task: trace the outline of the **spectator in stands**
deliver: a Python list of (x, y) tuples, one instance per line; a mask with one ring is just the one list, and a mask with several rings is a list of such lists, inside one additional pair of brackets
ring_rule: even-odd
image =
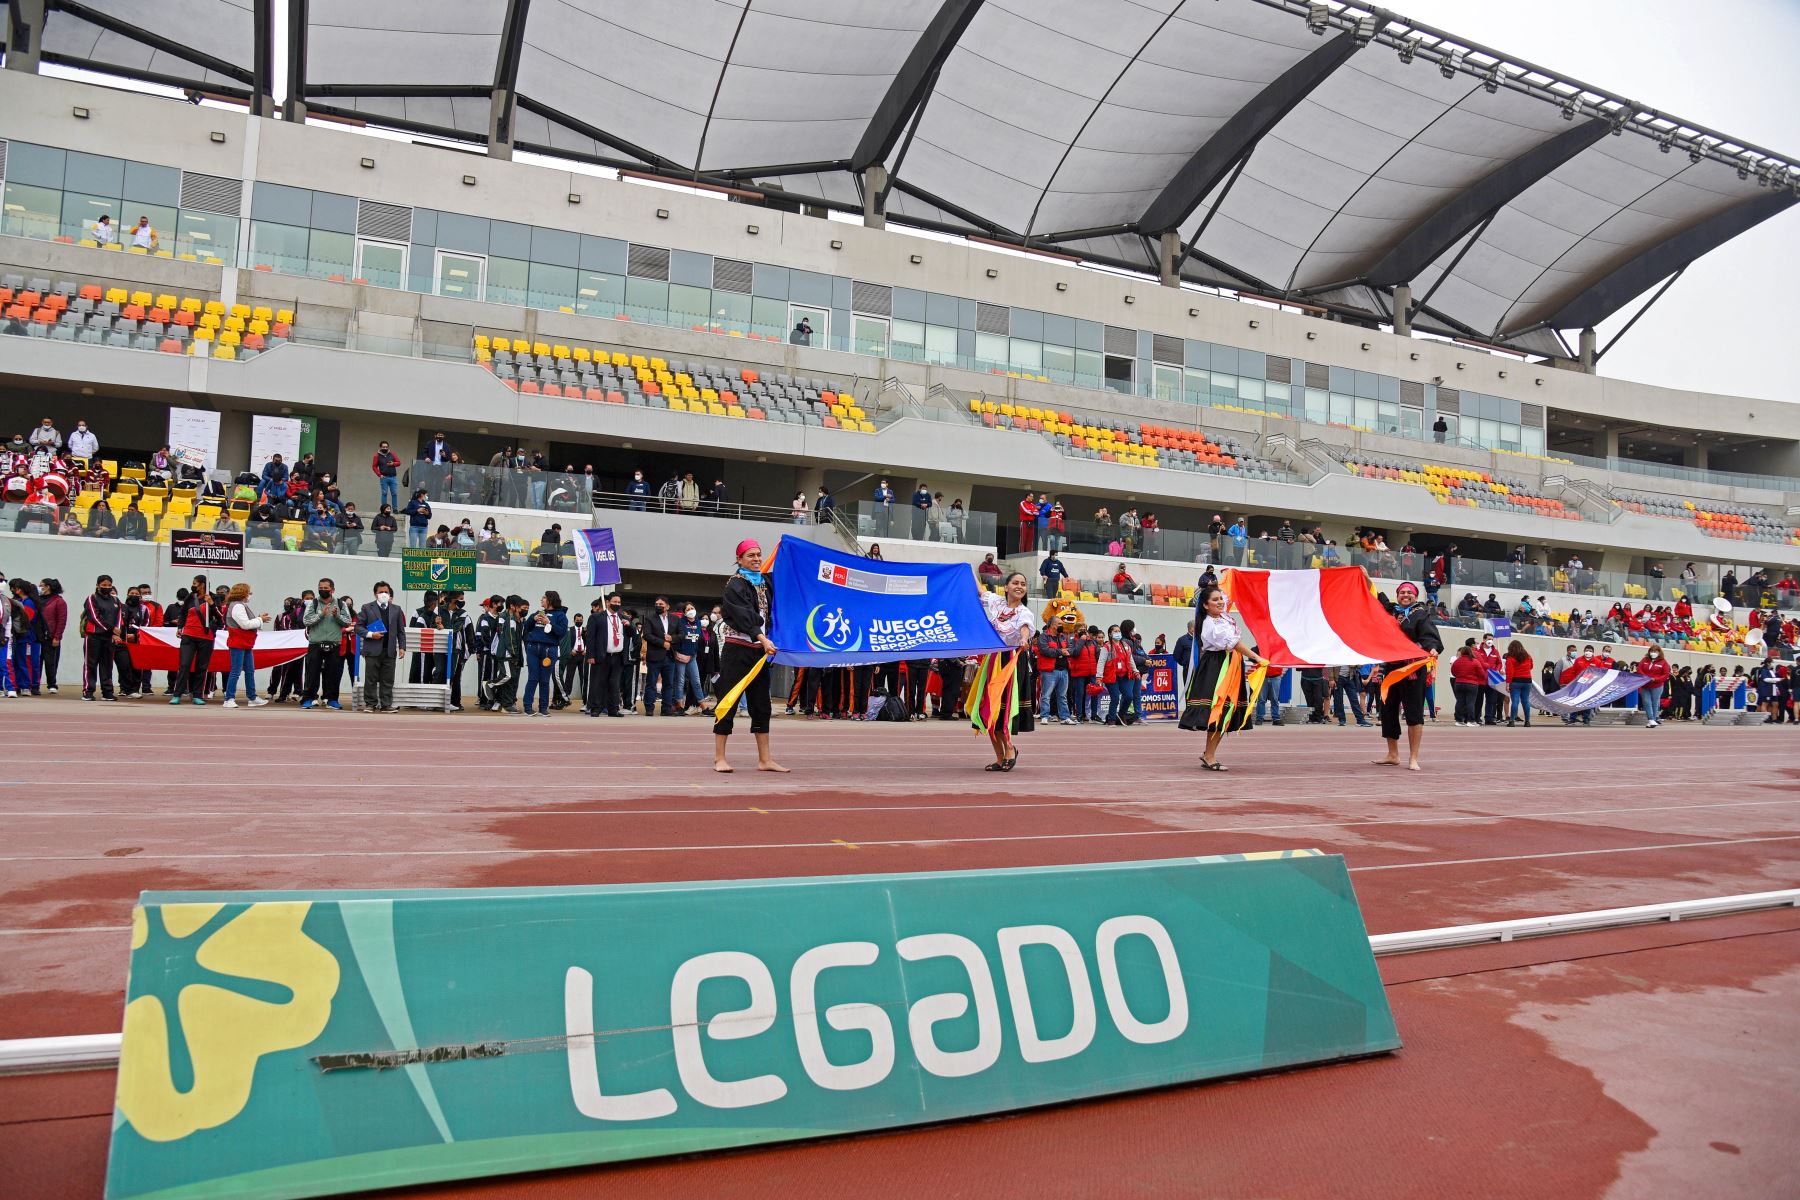
[(1123, 597), (1136, 597), (1142, 590), (1140, 586), (1130, 574), (1124, 562), (1118, 562), (1112, 581), (1116, 593)]
[(1663, 600), (1663, 590), (1665, 575), (1663, 565), (1659, 562), (1653, 562), (1648, 565), (1647, 574), (1649, 582), (1647, 587), (1648, 595), (1651, 600)]
[(1096, 528), (1096, 535), (1103, 546), (1113, 538), (1114, 520), (1107, 506), (1102, 505), (1097, 508), (1093, 518), (1093, 523)]
[(260, 473), (259, 494), (265, 502), (272, 504), (286, 497), (289, 468), (283, 461), (281, 453), (272, 453), (270, 460), (263, 465)]
[(827, 487), (821, 484), (814, 505), (815, 520), (819, 524), (829, 524), (833, 519), (832, 514), (835, 508), (835, 501)]
[(911, 499), (912, 514), (911, 519), (913, 540), (925, 540), (931, 504), (931, 494), (922, 479), (917, 484)]
[(1282, 569), (1293, 569), (1296, 565), (1295, 547), (1298, 536), (1290, 519), (1284, 518), (1276, 533), (1278, 544), (1274, 565)]
[(947, 542), (955, 541), (946, 519), (947, 514), (941, 490), (932, 494), (930, 503), (926, 510), (926, 536), (928, 540)]
[(153, 251), (158, 247), (159, 239), (157, 232), (152, 226), (147, 215), (141, 215), (138, 223), (131, 231), (132, 246), (149, 251)]
[(1048, 493), (1039, 493), (1036, 504), (1037, 508), (1035, 519), (1035, 545), (1041, 549), (1048, 547), (1048, 529), (1052, 506)]
[(1055, 500), (1050, 505), (1047, 512), (1043, 513), (1043, 526), (1047, 548), (1061, 552), (1067, 545), (1065, 509), (1060, 500)]
[(1135, 506), (1131, 506), (1121, 513), (1119, 520), (1120, 539), (1123, 546), (1123, 553), (1128, 557), (1134, 557), (1138, 555), (1141, 542), (1141, 523)]
[(84, 459), (91, 459), (98, 454), (99, 445), (97, 437), (89, 428), (85, 420), (78, 419), (76, 428), (68, 437), (68, 450), (71, 455)]
[(432, 549), (451, 549), (454, 544), (448, 525), (440, 524), (435, 532), (425, 540), (425, 548)]
[(363, 606), (356, 619), (356, 632), (361, 635), (365, 708), (372, 712), (389, 713), (397, 711), (393, 703), (393, 688), (398, 654), (406, 649), (405, 625), (400, 608), (392, 603), (392, 586), (384, 581), (375, 584), (373, 600)]
[(954, 498), (946, 516), (951, 541), (958, 544), (967, 542), (967, 513), (961, 498)]
[(1448, 432), (1448, 425), (1444, 415), (1438, 415), (1435, 420), (1432, 427), (1434, 442), (1441, 444), (1445, 443)]
[(1497, 594), (1491, 592), (1488, 598), (1481, 606), (1481, 610), (1484, 615), (1491, 617), (1499, 617), (1504, 616), (1504, 611), (1497, 598)]
[(884, 556), (879, 543), (871, 543), (865, 554), (866, 557), (874, 561), (883, 561)]
[(1067, 567), (1060, 558), (1058, 551), (1051, 549), (1038, 569), (1042, 580), (1043, 593), (1047, 598), (1057, 595), (1061, 588), (1062, 581), (1068, 577)]
[(996, 563), (994, 552), (987, 552), (976, 570), (978, 581), (982, 586), (990, 590), (997, 589), (1000, 585), (1004, 577), (1004, 570)]
[(811, 513), (811, 508), (806, 492), (802, 489), (797, 492), (790, 506), (792, 524), (805, 525), (810, 523)]
[(1340, 565), (1339, 549), (1335, 540), (1327, 540), (1320, 549), (1319, 553), (1323, 567), (1329, 568)]
[(1246, 565), (1249, 537), (1247, 516), (1238, 516), (1227, 530), (1230, 546), (1230, 555), (1227, 561), (1228, 565), (1242, 566)]
[(426, 487), (416, 488), (401, 512), (408, 518), (408, 548), (421, 548), (426, 545), (429, 523), (433, 514)]
[(117, 239), (117, 231), (111, 220), (110, 214), (102, 213), (92, 222), (87, 227), (88, 236), (102, 246), (109, 244)]
[(686, 515), (694, 515), (698, 512), (700, 497), (700, 490), (691, 470), (683, 475), (680, 485), (680, 511)]
[(134, 503), (119, 515), (117, 529), (118, 539), (125, 540), (142, 541), (147, 540), (149, 535), (147, 519)]
[(51, 418), (45, 416), (38, 426), (34, 428), (28, 440), (30, 451), (34, 453), (47, 450), (53, 452), (60, 449), (63, 444), (62, 435), (56, 428)]
[(1034, 493), (1027, 491), (1018, 507), (1019, 519), (1018, 552), (1028, 554), (1034, 551), (1036, 532), (1037, 501)]
[(383, 440), (371, 460), (371, 471), (378, 481), (380, 502), (389, 505), (398, 505), (398, 477), (401, 467), (400, 458), (391, 450), (389, 442)]
[(790, 343), (799, 346), (810, 346), (813, 332), (809, 317), (803, 316), (796, 324), (790, 334)]

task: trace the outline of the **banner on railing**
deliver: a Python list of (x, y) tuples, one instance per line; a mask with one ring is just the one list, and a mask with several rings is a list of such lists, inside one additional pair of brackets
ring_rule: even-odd
[(1342, 857), (1298, 848), (1205, 858), (1002, 870), (555, 888), (147, 893), (132, 915), (131, 958), (105, 1192), (110, 1199), (227, 1197), (278, 1200), (736, 1147), (929, 1123), (1393, 1051), (1399, 1038)]
[(613, 529), (609, 528), (576, 529), (573, 542), (581, 586), (616, 586), (621, 580)]
[(1177, 692), (1178, 678), (1175, 655), (1166, 654), (1147, 654), (1148, 665), (1143, 677), (1139, 703), (1139, 716), (1145, 720), (1173, 720), (1179, 718), (1181, 702)]

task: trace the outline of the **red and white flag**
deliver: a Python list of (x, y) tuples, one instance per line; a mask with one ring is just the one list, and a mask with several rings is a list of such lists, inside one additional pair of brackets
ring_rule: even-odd
[[(179, 669), (180, 635), (177, 629), (166, 627), (138, 628), (139, 640), (130, 645), (131, 660), (136, 670), (173, 672)], [(304, 656), (307, 649), (306, 630), (258, 631), (253, 649), (254, 666), (259, 670), (276, 667)], [(226, 632), (220, 631), (215, 634), (214, 649), (207, 670), (220, 673), (229, 672), (230, 663)]]
[(1346, 566), (1320, 569), (1275, 571), (1231, 568), (1222, 583), (1261, 653), (1278, 667), (1329, 666), (1411, 661), (1425, 657), (1425, 652), (1402, 634), (1393, 616), (1378, 603), (1362, 567)]

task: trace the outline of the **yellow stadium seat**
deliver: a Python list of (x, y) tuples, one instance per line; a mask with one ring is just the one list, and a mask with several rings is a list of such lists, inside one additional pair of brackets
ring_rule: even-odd
[(651, 363), (649, 359), (644, 356), (634, 354), (629, 357), (629, 364), (635, 369), (647, 369), (651, 367)]
[(206, 325), (198, 325), (193, 330), (193, 338), (195, 342), (212, 341), (216, 335), (216, 331), (213, 327)]
[(551, 350), (550, 344), (542, 342), (534, 341), (531, 347), (531, 351), (534, 355), (547, 356), (550, 354)]
[(872, 422), (865, 420), (858, 420), (858, 427), (861, 432), (872, 434), (876, 432), (876, 428)]
[(188, 312), (198, 314), (203, 311), (203, 301), (194, 297), (184, 297), (179, 304), (180, 310)]
[(610, 362), (616, 367), (633, 366), (638, 365), (632, 361), (632, 357), (622, 352), (610, 352)]
[(709, 402), (719, 400), (720, 398), (716, 390), (711, 387), (699, 389), (700, 398)]
[(85, 248), (98, 248), (98, 242), (91, 238), (80, 238), (77, 244)]
[(292, 324), (294, 316), (292, 309), (278, 309), (275, 315), (275, 321), (279, 323)]
[(483, 334), (475, 334), (473, 341), (474, 348), (485, 350), (490, 349), (491, 345), (489, 337)]
[(675, 375), (675, 382), (684, 387), (693, 385), (693, 381), (690, 375), (685, 372), (677, 372)]
[(666, 360), (660, 357), (653, 357), (648, 361), (651, 368), (660, 373), (668, 370), (668, 364)]
[(217, 508), (203, 508), (189, 519), (189, 527), (196, 530), (204, 531), (213, 529), (219, 518)]
[(737, 404), (727, 405), (727, 412), (730, 417), (735, 418), (746, 418), (746, 412), (744, 408)]
[(176, 309), (178, 305), (177, 297), (171, 294), (160, 294), (155, 297), (154, 306), (170, 310)]
[(675, 411), (684, 412), (688, 411), (688, 405), (681, 397), (669, 397), (668, 400), (671, 411)]
[(86, 511), (103, 498), (99, 492), (91, 491), (84, 491), (77, 493), (72, 503), (76, 511)]
[(234, 303), (229, 307), (229, 315), (246, 320), (251, 316), (251, 308), (248, 304)]
[(252, 319), (247, 328), (249, 332), (267, 336), (270, 332), (270, 326), (269, 322), (259, 319)]
[(492, 361), (492, 351), (485, 348), (476, 348), (475, 353), (476, 361), (481, 362), (488, 362)]
[(148, 516), (159, 514), (163, 511), (164, 503), (162, 498), (145, 495), (139, 497), (137, 504), (138, 510)]
[(253, 308), (251, 316), (255, 319), (267, 322), (272, 322), (274, 318), (273, 310), (269, 307), (260, 305)]
[(707, 406), (707, 410), (710, 415), (719, 416), (727, 416), (729, 415), (725, 406), (719, 403), (714, 403)]
[(229, 331), (241, 333), (246, 330), (246, 322), (244, 318), (234, 315), (226, 317), (223, 323), (223, 328)]
[(552, 357), (558, 360), (568, 360), (572, 358), (568, 346), (560, 344), (556, 344), (552, 346)]
[(129, 302), (129, 294), (125, 288), (113, 287), (106, 290), (104, 298), (108, 302), (122, 305)]
[(222, 319), (218, 314), (210, 313), (204, 313), (199, 317), (196, 328), (216, 329), (220, 327)]
[(209, 314), (216, 315), (222, 318), (226, 313), (226, 308), (222, 301), (210, 300), (205, 302), (203, 311)]
[(571, 349), (572, 356), (575, 361), (581, 363), (586, 363), (592, 361), (592, 354), (588, 348), (578, 346)]
[(703, 399), (698, 390), (690, 386), (686, 386), (679, 389), (680, 395), (686, 400), (690, 402), (699, 402)]

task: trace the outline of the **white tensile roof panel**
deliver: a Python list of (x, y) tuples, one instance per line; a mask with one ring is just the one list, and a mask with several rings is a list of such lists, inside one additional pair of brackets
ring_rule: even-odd
[[(125, 75), (148, 74), (218, 86), (243, 85), (176, 55), (105, 28), (67, 11), (50, 8), (41, 47), (45, 52), (93, 64), (95, 68)], [(253, 65), (255, 29), (253, 0), (162, 0), (154, 6), (154, 27), (188, 49), (249, 71)], [(85, 0), (87, 9), (133, 26), (147, 17), (142, 0)]]

